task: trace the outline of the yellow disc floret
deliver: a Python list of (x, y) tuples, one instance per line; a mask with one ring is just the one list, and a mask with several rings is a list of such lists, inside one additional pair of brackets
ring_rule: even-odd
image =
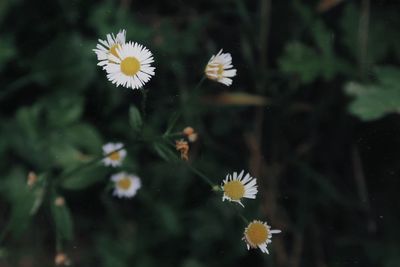
[(140, 69), (140, 62), (134, 57), (128, 57), (122, 60), (120, 65), (121, 71), (124, 74), (128, 76), (134, 76)]
[(243, 184), (240, 181), (236, 180), (232, 180), (234, 181), (230, 181), (223, 185), (223, 189), (226, 196), (230, 198), (231, 200), (238, 201), (243, 197), (245, 192), (245, 188)]
[(217, 72), (218, 78), (222, 78), (224, 70), (224, 66), (222, 64), (218, 64), (218, 68)]
[(127, 177), (126, 177), (122, 179), (117, 182), (118, 189), (119, 188), (124, 190), (128, 190), (130, 188), (131, 184), (131, 180)]
[(117, 152), (114, 152), (109, 155), (109, 158), (114, 161), (119, 161), (121, 158), (120, 154), (117, 150)]
[(254, 248), (266, 242), (267, 242), (269, 234), (269, 230), (267, 226), (263, 223), (259, 221), (252, 221), (248, 226), (245, 231), (245, 238), (249, 245)]

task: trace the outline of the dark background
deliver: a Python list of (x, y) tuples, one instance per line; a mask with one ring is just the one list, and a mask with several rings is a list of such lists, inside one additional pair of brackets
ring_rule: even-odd
[[(400, 4), (396, 1), (345, 0), (305, 1), (240, 0), (144, 1), (45, 0), (41, 1), (1, 0), (0, 8), (0, 266), (52, 266), (57, 252), (66, 252), (73, 266), (140, 267), (165, 266), (199, 267), (226, 266), (373, 266), (400, 267), (399, 173), (400, 123), (398, 113), (400, 106)], [(141, 43), (152, 51), (155, 59), (156, 75), (145, 87), (148, 97), (145, 101), (141, 91), (114, 87), (98, 66), (93, 50), (98, 39), (122, 29), (127, 29), (127, 39)], [(173, 131), (179, 131), (189, 125), (197, 129), (200, 139), (190, 148), (190, 163), (219, 185), (227, 173), (244, 169), (257, 178), (260, 185), (257, 200), (244, 202), (246, 209), (228, 205), (183, 163), (168, 157), (177, 154), (173, 148), (157, 143), (176, 112), (181, 114)], [(257, 219), (266, 220), (273, 228), (282, 230), (268, 247), (271, 255), (263, 255), (260, 250), (247, 251), (242, 237), (245, 226), (237, 211), (250, 220)], [(221, 48), (231, 53), (238, 73), (230, 87), (207, 80), (196, 88), (208, 59)], [(120, 141), (127, 145), (128, 157), (121, 168), (116, 170), (96, 164), (74, 174), (64, 182), (58, 182), (61, 176), (101, 155), (101, 145), (111, 141)], [(138, 173), (144, 184), (134, 199), (115, 199), (108, 188), (110, 175), (120, 170)], [(129, 114), (130, 106), (140, 109), (144, 125), (140, 130), (131, 128)], [(40, 178), (33, 190), (25, 184), (28, 171), (34, 171)], [(57, 196), (64, 196), (67, 205), (55, 211), (53, 199)], [(140, 142), (138, 136), (148, 137), (147, 142)], [(160, 146), (168, 153), (160, 154)]]

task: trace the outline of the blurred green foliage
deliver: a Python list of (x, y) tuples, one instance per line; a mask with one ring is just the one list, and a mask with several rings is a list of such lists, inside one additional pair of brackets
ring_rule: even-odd
[[(400, 262), (398, 201), (400, 132), (398, 113), (400, 106), (400, 31), (399, 4), (388, 1), (343, 1), (322, 14), (315, 10), (320, 1), (250, 1), (234, 0), (212, 1), (121, 1), (101, 0), (42, 1), (4, 0), (0, 4), (0, 266), (53, 266), (56, 252), (66, 252), (73, 266), (102, 266), (106, 267), (153, 266), (211, 267), (216, 266), (398, 266)], [(98, 40), (120, 29), (127, 29), (127, 39), (142, 43), (154, 53), (156, 74), (142, 91), (114, 87), (97, 65), (93, 50)], [(221, 201), (221, 194), (213, 191), (190, 166), (202, 172), (215, 184), (220, 184), (227, 173), (244, 169), (259, 179), (259, 195), (255, 201), (245, 201), (245, 210)], [(284, 232), (275, 236), (269, 247), (272, 255), (264, 255), (258, 250), (247, 251), (242, 238), (245, 225), (238, 213), (249, 219), (261, 219)], [(199, 86), (206, 62), (221, 48), (231, 53), (238, 74), (230, 88), (207, 80)], [(142, 187), (133, 199), (113, 198), (109, 175), (120, 171), (136, 173), (142, 178)], [(99, 162), (104, 142), (124, 142), (129, 153), (122, 166), (115, 169), (102, 166)], [(190, 124), (200, 135), (199, 141), (190, 145), (190, 165), (181, 161), (171, 137)], [(26, 185), (29, 171), (37, 173), (35, 185)], [(361, 16), (368, 17), (367, 32), (360, 30)], [(58, 197), (63, 197), (66, 205), (55, 205)]]

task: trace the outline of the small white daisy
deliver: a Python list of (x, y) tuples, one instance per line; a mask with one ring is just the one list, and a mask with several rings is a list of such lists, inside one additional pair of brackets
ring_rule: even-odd
[(264, 222), (258, 220), (254, 220), (245, 228), (243, 240), (247, 243), (247, 249), (254, 248), (258, 248), (264, 253), (270, 254), (267, 248), (267, 245), (272, 242), (271, 239), (273, 234), (281, 233), (281, 230), (271, 230), (271, 227), (265, 222)]
[(243, 178), (244, 170), (238, 175), (235, 171), (232, 175), (228, 173), (226, 177), (223, 181), (222, 188), (224, 193), (222, 201), (227, 200), (239, 203), (243, 208), (244, 206), (241, 202), (241, 198), (246, 198), (255, 199), (258, 191), (257, 188), (256, 179), (251, 177), (248, 172)]
[(111, 176), (111, 181), (115, 183), (115, 187), (114, 190), (113, 195), (119, 197), (119, 198), (124, 197), (130, 198), (134, 196), (140, 188), (141, 186), (141, 181), (139, 177), (135, 175), (131, 174), (128, 174), (124, 172), (120, 172)]
[(126, 154), (127, 154), (125, 149), (122, 149), (123, 145), (122, 143), (108, 143), (104, 145), (103, 144), (102, 150), (103, 148), (103, 155), (108, 157), (103, 158), (103, 162), (105, 166), (109, 166), (116, 167), (121, 165), (123, 160), (126, 156)]
[(110, 55), (110, 59), (105, 68), (107, 72), (107, 78), (114, 84), (118, 86), (121, 85), (128, 88), (137, 89), (141, 88), (146, 83), (147, 83), (154, 74), (155, 68), (150, 65), (154, 60), (151, 52), (146, 47), (134, 42), (129, 42), (120, 46), (116, 50), (118, 56)]
[(126, 30), (120, 30), (115, 37), (113, 33), (106, 35), (107, 40), (103, 40), (99, 39), (98, 42), (100, 42), (96, 45), (96, 49), (93, 49), (97, 56), (98, 61), (99, 59), (98, 65), (103, 67), (104, 69), (106, 64), (110, 61), (110, 55), (115, 55), (113, 56), (118, 57), (117, 50), (117, 48), (124, 44), (125, 44), (126, 38)]
[(232, 85), (232, 79), (229, 78), (236, 76), (236, 69), (233, 69), (231, 53), (222, 53), (222, 48), (218, 53), (217, 55), (213, 55), (209, 61), (205, 69), (205, 73), (207, 77), (208, 78), (219, 82), (228, 86)]

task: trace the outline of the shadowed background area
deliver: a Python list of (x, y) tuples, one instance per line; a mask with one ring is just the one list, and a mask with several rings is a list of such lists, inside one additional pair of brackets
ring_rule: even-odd
[[(1, 0), (0, 5), (0, 267), (54, 266), (55, 255), (62, 251), (69, 257), (71, 266), (138, 267), (172, 266), (191, 267), (252, 266), (301, 267), (369, 266), (400, 267), (399, 189), (400, 109), (400, 5), (396, 1), (342, 0), (245, 1), (241, 0), (144, 1), (46, 0), (41, 1)], [(105, 72), (98, 66), (93, 47), (109, 33), (116, 33), (121, 29), (127, 29), (127, 39), (145, 45), (154, 55), (155, 76), (145, 86), (145, 91), (116, 87), (108, 81)], [(259, 179), (259, 193), (256, 200), (244, 200), (245, 208), (220, 201), (223, 194), (214, 192), (183, 161), (173, 159), (178, 155), (174, 148), (160, 144), (158, 139), (170, 125), (175, 133), (190, 125), (200, 134), (198, 141), (190, 145), (189, 164), (202, 172), (215, 184), (220, 184), (227, 174), (244, 169)], [(262, 219), (283, 233), (274, 236), (267, 255), (258, 250), (247, 251), (242, 238), (245, 225), (238, 212), (249, 220)], [(209, 58), (222, 48), (231, 54), (238, 74), (230, 87), (208, 80), (198, 86)], [(97, 164), (76, 171), (61, 181), (60, 177), (102, 155), (102, 144), (115, 141), (125, 143), (128, 154), (121, 168), (114, 169)], [(142, 187), (133, 199), (119, 199), (111, 196), (109, 176), (121, 170), (134, 173), (142, 178)], [(140, 110), (144, 126), (136, 130), (132, 110)], [(26, 184), (29, 171), (34, 171), (39, 179), (33, 189)], [(63, 196), (66, 204), (57, 208), (54, 203), (55, 196)], [(175, 125), (171, 123), (175, 114), (180, 114)]]

